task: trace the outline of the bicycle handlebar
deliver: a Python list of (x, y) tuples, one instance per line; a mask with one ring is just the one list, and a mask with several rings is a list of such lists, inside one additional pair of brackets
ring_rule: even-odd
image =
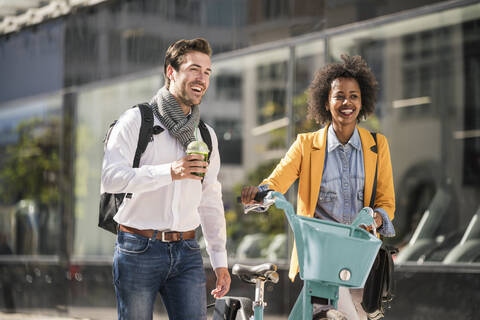
[[(253, 200), (257, 201), (258, 202), (263, 202), (264, 198), (267, 196), (268, 192), (273, 191), (271, 190), (267, 190), (263, 191), (258, 191)], [(237, 197), (237, 203), (242, 203), (241, 197)]]

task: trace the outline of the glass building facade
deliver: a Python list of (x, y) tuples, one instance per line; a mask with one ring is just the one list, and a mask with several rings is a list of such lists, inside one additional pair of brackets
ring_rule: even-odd
[[(0, 310), (41, 307), (66, 309), (82, 314), (88, 306), (109, 307), (115, 306), (110, 270), (115, 236), (97, 227), (103, 138), (110, 123), (130, 106), (149, 100), (163, 84), (163, 55), (168, 45), (176, 39), (203, 36), (211, 42), (214, 51), (210, 87), (201, 105), (201, 117), (216, 130), (223, 165), (219, 177), (223, 188), (230, 263), (276, 262), (282, 271), (282, 281), (268, 309), (287, 315), (298, 288), (298, 279), (291, 293), (286, 273), (293, 238), (282, 213), (272, 209), (268, 214), (244, 215), (236, 200), (243, 184), (257, 184), (268, 175), (298, 134), (320, 128), (306, 116), (307, 89), (317, 70), (329, 62), (340, 60), (340, 54), (361, 55), (372, 69), (381, 87), (375, 114), (359, 125), (384, 134), (389, 140), (394, 174), (397, 208), (394, 223), (398, 236), (387, 240), (401, 249), (396, 258), (398, 295), (392, 306), (390, 319), (406, 319), (414, 312), (429, 312), (425, 319), (448, 319), (447, 306), (464, 294), (461, 304), (465, 319), (475, 319), (480, 281), (480, 6), (476, 1), (407, 1), (401, 5), (394, 1), (219, 1), (107, 1), (107, 2), (17, 33), (0, 37), (0, 258), (1, 281)], [(418, 297), (413, 304), (402, 294), (414, 289), (421, 296), (417, 283), (424, 283), (431, 298)], [(22, 294), (29, 290), (51, 292), (45, 296), (25, 298)], [(452, 286), (448, 293), (435, 294), (435, 283)], [(293, 185), (287, 196), (294, 203), (297, 194)], [(108, 297), (100, 301), (81, 295)]]

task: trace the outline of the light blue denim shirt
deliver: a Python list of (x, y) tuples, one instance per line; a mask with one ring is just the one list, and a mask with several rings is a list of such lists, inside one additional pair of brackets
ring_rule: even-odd
[[(364, 183), (365, 179), (363, 154), (360, 137), (357, 127), (347, 144), (343, 145), (340, 143), (333, 129), (333, 126), (329, 126), (327, 136), (327, 149), (325, 155), (325, 162), (319, 195), (315, 212), (315, 217), (331, 221), (347, 224), (351, 224), (354, 220), (357, 214), (364, 206)], [(377, 231), (381, 234), (388, 237), (395, 235), (394, 228), (385, 210), (381, 208), (374, 209), (383, 216), (383, 224)]]

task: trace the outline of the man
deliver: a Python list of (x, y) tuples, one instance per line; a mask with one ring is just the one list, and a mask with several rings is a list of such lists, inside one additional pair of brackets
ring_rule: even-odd
[[(199, 246), (195, 239), (195, 229), (201, 224), (209, 256), (217, 278), (216, 287), (211, 293), (217, 299), (228, 293), (230, 285), (225, 245), (226, 241), (226, 230), (220, 184), (217, 179), (220, 163), (217, 138), (212, 128), (208, 127), (212, 142), (212, 151), (209, 164), (203, 160), (202, 155), (186, 155), (185, 150), (189, 142), (200, 139), (199, 126), (199, 105), (208, 88), (211, 71), (211, 48), (206, 40), (198, 38), (191, 40), (180, 40), (171, 45), (166, 52), (164, 70), (166, 83), (151, 101), (154, 117), (154, 126), (159, 126), (165, 130), (155, 135), (142, 156), (139, 168), (132, 168), (141, 122), (140, 108), (129, 109), (119, 119), (110, 135), (105, 152), (102, 174), (102, 184), (105, 191), (111, 193), (132, 193), (132, 198), (126, 197), (114, 219), (119, 225), (113, 265), (114, 284), (116, 290), (119, 319), (152, 319), (155, 297), (159, 291), (170, 319), (206, 319), (206, 280)], [(203, 179), (193, 173), (205, 173)]]

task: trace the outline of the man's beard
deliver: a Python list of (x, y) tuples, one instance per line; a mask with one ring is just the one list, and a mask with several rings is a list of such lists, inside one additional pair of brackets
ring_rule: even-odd
[(189, 90), (187, 87), (187, 85), (183, 86), (182, 87), (180, 93), (179, 99), (182, 101), (180, 102), (186, 106), (190, 107), (193, 105), (198, 105), (201, 103), (203, 96), (204, 95), (200, 96), (198, 103), (194, 103), (194, 102), (189, 96), (187, 92)]

